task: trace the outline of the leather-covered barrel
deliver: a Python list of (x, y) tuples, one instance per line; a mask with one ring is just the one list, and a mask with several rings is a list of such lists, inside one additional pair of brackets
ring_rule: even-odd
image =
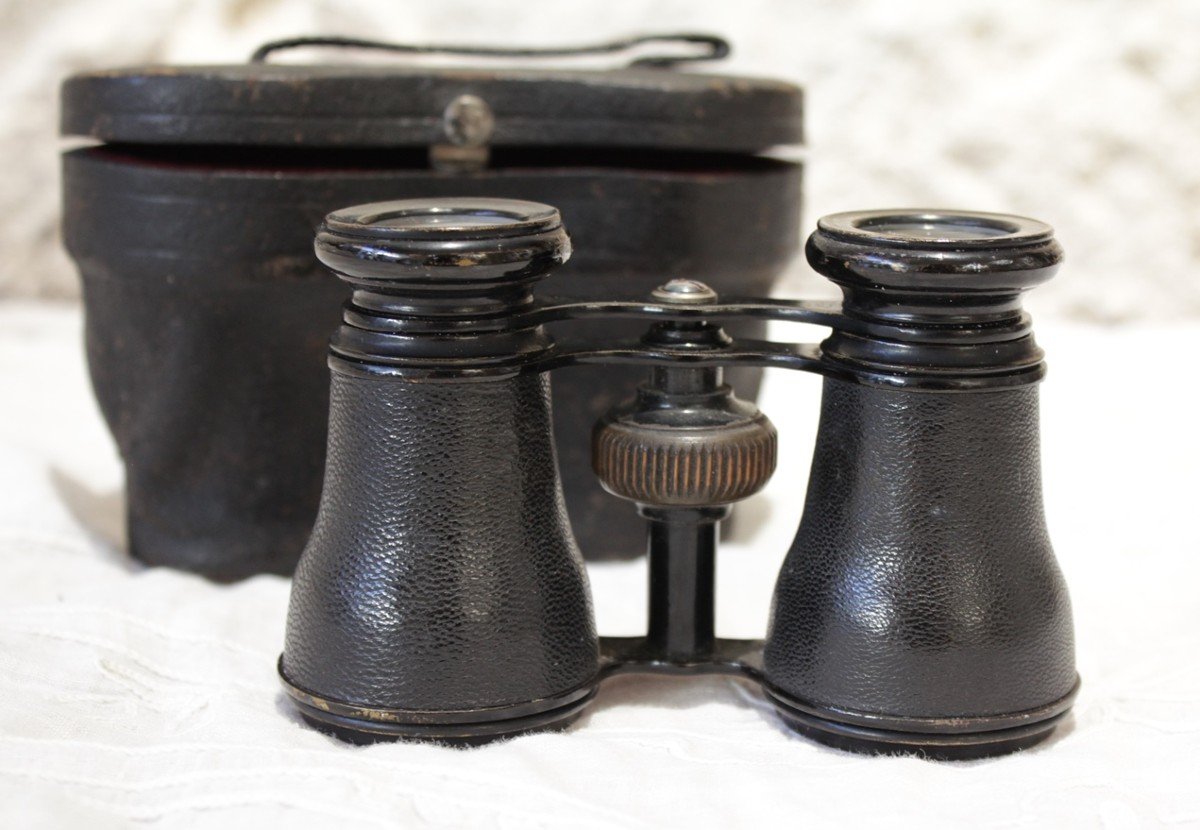
[(850, 337), (838, 331), (822, 344), (822, 360), (839, 370), (826, 378), (817, 440), (801, 526), (779, 574), (764, 655), (766, 690), (789, 725), (834, 746), (877, 752), (913, 750), (937, 757), (967, 758), (1013, 751), (1046, 738), (1068, 713), (1077, 689), (1070, 600), (1048, 536), (1042, 502), (1037, 386), (1045, 366), (1018, 298), (1056, 273), (1063, 255), (1048, 225), (1019, 217), (969, 212), (877, 211), (832, 215), (821, 220), (806, 249), (811, 265), (844, 289), (843, 314), (874, 324), (876, 335)]

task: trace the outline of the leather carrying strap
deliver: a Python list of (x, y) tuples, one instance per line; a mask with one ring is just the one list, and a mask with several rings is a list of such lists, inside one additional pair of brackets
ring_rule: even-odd
[(508, 48), (456, 45), (419, 45), (391, 43), (365, 39), (335, 36), (304, 36), (271, 41), (260, 46), (250, 57), (250, 63), (264, 63), (274, 52), (303, 47), (326, 47), (359, 49), (421, 55), (429, 54), (458, 55), (503, 59), (518, 58), (546, 59), (629, 52), (646, 44), (680, 44), (700, 49), (695, 54), (649, 55), (634, 58), (627, 66), (669, 67), (678, 63), (719, 60), (728, 56), (732, 50), (727, 40), (717, 36), (694, 33), (675, 33), (636, 36), (593, 45), (550, 48)]

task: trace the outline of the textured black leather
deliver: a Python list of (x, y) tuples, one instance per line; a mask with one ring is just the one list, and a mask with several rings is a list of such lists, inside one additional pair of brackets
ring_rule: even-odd
[[(560, 164), (492, 168), (462, 177), (429, 169), (424, 143), (418, 151), (346, 152), (321, 149), (88, 147), (64, 155), (64, 238), (83, 280), (92, 382), (125, 463), (131, 553), (145, 562), (193, 570), (225, 580), (264, 572), (291, 574), (315, 518), (323, 472), (329, 380), (323, 357), (349, 291), (312, 257), (313, 231), (327, 212), (344, 206), (407, 195), (536, 198), (560, 207), (569, 218), (578, 253), (556, 280), (560, 293), (603, 298), (644, 294), (672, 276), (691, 276), (702, 266), (706, 281), (723, 293), (766, 295), (780, 269), (796, 253), (801, 167), (732, 155), (694, 169), (591, 165), (595, 153), (560, 151)], [(632, 557), (644, 547), (643, 530), (628, 518), (628, 506), (603, 492), (590, 472), (588, 435), (595, 420), (636, 386), (644, 371), (634, 367), (586, 367), (559, 374), (554, 389), (562, 473), (577, 535), (588, 555)], [(558, 323), (564, 333), (638, 337), (645, 326), (624, 321)], [(730, 380), (744, 398), (754, 398), (760, 369), (736, 369)], [(761, 336), (766, 329), (738, 329), (748, 336)]]
[(585, 570), (567, 522), (550, 433), (549, 382), (545, 374), (490, 382), (432, 382), (348, 376), (335, 371), (332, 378), (328, 460), (318, 521), (298, 567), (292, 591), (282, 669), (288, 681), (318, 695), (365, 706), (421, 710), (467, 710), (516, 704), (557, 695), (594, 680), (598, 669), (598, 646)]
[(1076, 682), (1069, 598), (1046, 533), (1041, 496), (1036, 386), (994, 392), (935, 393), (892, 390), (826, 379), (820, 425), (803, 519), (777, 583), (764, 659), (768, 682), (788, 695), (811, 705), (902, 717), (963, 717), (1006, 714), (1046, 705), (1066, 695)]
[(216, 579), (236, 579), (262, 572), (290, 574), (308, 535), (319, 499), (329, 380), (323, 358), (328, 349), (328, 331), (336, 326), (345, 287), (331, 279), (306, 283), (295, 273), (280, 276), (281, 283), (251, 283), (230, 291), (164, 276), (159, 283), (124, 281), (102, 261), (82, 259), (88, 364), (97, 399), (125, 464), (128, 539), (131, 553), (143, 562), (195, 570)]

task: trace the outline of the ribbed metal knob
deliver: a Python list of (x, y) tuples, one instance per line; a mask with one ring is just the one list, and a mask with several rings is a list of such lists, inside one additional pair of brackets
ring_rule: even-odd
[(593, 434), (593, 468), (605, 490), (643, 505), (693, 507), (729, 504), (751, 496), (765, 485), (776, 467), (777, 433), (770, 420), (753, 406), (728, 395), (720, 407), (671, 411), (636, 406), (612, 411), (597, 424)]

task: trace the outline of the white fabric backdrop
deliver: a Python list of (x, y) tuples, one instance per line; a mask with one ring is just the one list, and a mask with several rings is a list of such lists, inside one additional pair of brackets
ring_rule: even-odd
[[(0, 307), (0, 825), (7, 827), (275, 827), (285, 820), (294, 828), (423, 825), (437, 827), (665, 827), (978, 826), (1130, 827), (1200, 825), (1200, 540), (1195, 517), (1200, 448), (1194, 388), (1175, 365), (1200, 336), (1200, 324), (1109, 330), (1039, 319), (1053, 371), (1043, 388), (1045, 481), (1050, 528), (1073, 593), (1083, 687), (1072, 721), (1047, 746), (1006, 758), (953, 765), (906, 758), (864, 758), (819, 747), (785, 732), (756, 692), (734, 681), (621, 678), (608, 682), (581, 723), (566, 734), (534, 736), (475, 750), (396, 744), (349, 748), (302, 726), (283, 701), (274, 674), (288, 590), (287, 580), (266, 576), (224, 588), (187, 575), (137, 566), (120, 551), (120, 468), (87, 387), (76, 311), (10, 304)], [(722, 550), (719, 579), (719, 626), (725, 636), (761, 636), (775, 570), (793, 531), (803, 494), (820, 386), (813, 379), (771, 373), (762, 404), (781, 429), (783, 470), (748, 510), (761, 524)], [(610, 564), (591, 567), (600, 629), (609, 634), (637, 634), (644, 624), (642, 564)]]

